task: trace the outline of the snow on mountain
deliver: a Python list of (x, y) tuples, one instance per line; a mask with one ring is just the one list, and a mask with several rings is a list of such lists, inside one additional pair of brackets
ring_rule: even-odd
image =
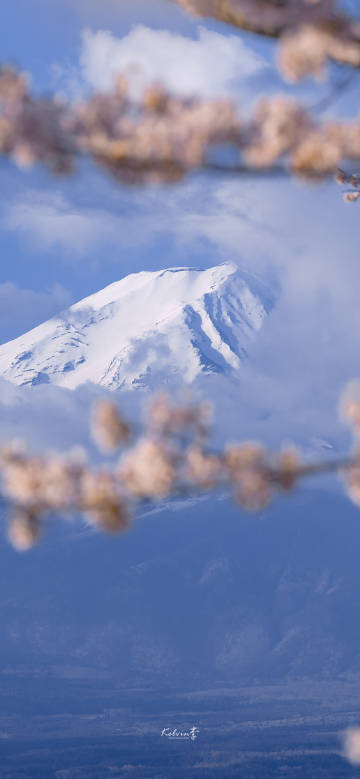
[(206, 270), (187, 268), (175, 268), (154, 272), (143, 272), (132, 274), (75, 304), (61, 315), (46, 322), (0, 347), (0, 375), (18, 385), (52, 383), (72, 388), (89, 381), (111, 388), (149, 386), (178, 377), (189, 383), (201, 373), (230, 372), (239, 368), (255, 335), (272, 305), (272, 299), (262, 282), (242, 271), (234, 263), (225, 263)]

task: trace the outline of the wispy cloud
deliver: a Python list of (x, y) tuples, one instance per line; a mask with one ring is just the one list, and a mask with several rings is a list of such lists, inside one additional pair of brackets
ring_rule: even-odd
[(44, 249), (57, 248), (70, 252), (72, 256), (81, 256), (91, 248), (111, 239), (115, 239), (119, 231), (119, 226), (116, 217), (107, 211), (100, 208), (82, 207), (71, 204), (61, 192), (56, 193), (38, 190), (31, 190), (11, 203), (5, 210), (3, 221), (3, 226), (8, 230), (22, 233), (28, 236)]

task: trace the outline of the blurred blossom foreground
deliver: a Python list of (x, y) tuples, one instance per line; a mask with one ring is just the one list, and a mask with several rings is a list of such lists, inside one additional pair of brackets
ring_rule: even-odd
[[(152, 403), (143, 429), (134, 442), (132, 427), (111, 401), (100, 401), (94, 409), (92, 424), (93, 437), (102, 451), (111, 452), (122, 446), (125, 450), (117, 464), (96, 469), (88, 467), (84, 458), (72, 454), (64, 458), (54, 455), (43, 457), (32, 456), (11, 442), (1, 449), (0, 462), (3, 495), (13, 507), (8, 534), (11, 542), (19, 550), (28, 549), (40, 537), (46, 515), (52, 513), (67, 514), (82, 513), (87, 521), (97, 528), (112, 532), (121, 532), (129, 528), (133, 507), (138, 503), (197, 493), (202, 490), (230, 489), (235, 499), (243, 509), (256, 511), (266, 506), (277, 493), (292, 490), (302, 477), (328, 471), (341, 470), (350, 496), (360, 505), (360, 454), (356, 450), (347, 460), (310, 464), (302, 462), (297, 452), (292, 447), (274, 454), (256, 441), (227, 445), (222, 452), (213, 452), (209, 446), (210, 409), (205, 405), (175, 405), (164, 395), (158, 395)], [(341, 411), (357, 435), (360, 430), (360, 396), (358, 384), (352, 384), (344, 397)]]
[(360, 765), (360, 728), (353, 727), (347, 729), (344, 734), (344, 755), (351, 764), (355, 765)]
[[(46, 165), (55, 173), (67, 174), (73, 171), (78, 155), (86, 155), (120, 182), (145, 184), (178, 182), (193, 170), (200, 169), (228, 171), (228, 165), (213, 162), (212, 152), (226, 145), (233, 149), (233, 170), (239, 173), (271, 170), (289, 172), (306, 179), (317, 179), (336, 174), (337, 168), (346, 161), (360, 161), (360, 125), (357, 121), (337, 120), (320, 120), (302, 104), (286, 96), (276, 95), (260, 99), (251, 114), (240, 115), (234, 103), (227, 99), (208, 100), (195, 97), (178, 97), (155, 85), (146, 89), (139, 102), (132, 99), (125, 77), (119, 75), (112, 91), (96, 94), (81, 102), (70, 104), (56, 97), (42, 98), (32, 95), (25, 75), (8, 66), (0, 66), (0, 153), (12, 159), (22, 168), (38, 163)], [(284, 43), (279, 62), (287, 77), (297, 79), (314, 72), (318, 74), (329, 55), (353, 65), (351, 54), (360, 61), (360, 48), (358, 44), (354, 53), (346, 40), (335, 40), (325, 31), (300, 28), (300, 35), (289, 34)], [(337, 182), (352, 185), (351, 172), (346, 181)], [(347, 202), (354, 202), (358, 197), (353, 193)]]

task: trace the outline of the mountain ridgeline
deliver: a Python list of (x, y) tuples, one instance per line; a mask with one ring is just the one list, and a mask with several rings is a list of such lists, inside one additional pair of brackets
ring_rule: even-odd
[(75, 304), (63, 313), (0, 347), (0, 375), (18, 385), (57, 384), (71, 389), (90, 381), (111, 389), (144, 387), (154, 389), (161, 383), (180, 380), (190, 383), (203, 373), (225, 373), (238, 371), (273, 304), (272, 296), (264, 284), (232, 263), (225, 263), (206, 270), (187, 268), (173, 268), (163, 271), (134, 273)]

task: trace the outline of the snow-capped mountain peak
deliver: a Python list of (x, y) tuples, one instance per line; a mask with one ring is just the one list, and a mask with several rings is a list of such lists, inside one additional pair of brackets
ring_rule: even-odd
[(178, 377), (190, 383), (201, 373), (226, 372), (238, 369), (272, 304), (268, 291), (259, 280), (243, 272), (234, 263), (226, 263), (204, 270), (189, 268), (170, 268), (162, 271), (133, 273), (73, 305), (61, 315), (42, 324), (20, 337), (0, 346), (0, 375), (18, 384), (54, 383), (72, 388), (87, 381), (95, 382), (113, 389), (126, 386), (152, 386), (158, 382)]

